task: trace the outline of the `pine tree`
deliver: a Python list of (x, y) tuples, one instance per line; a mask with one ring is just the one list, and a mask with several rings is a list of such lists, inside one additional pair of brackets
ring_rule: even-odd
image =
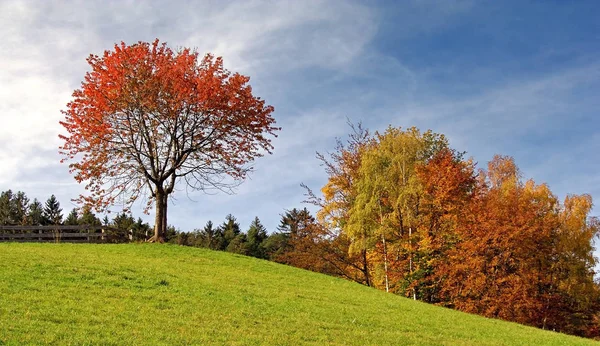
[(72, 226), (79, 225), (79, 219), (78, 215), (77, 208), (73, 208), (64, 221), (64, 225), (68, 225)]
[(267, 235), (266, 228), (263, 226), (258, 217), (256, 217), (251, 224), (247, 233), (248, 251), (248, 255), (259, 258), (266, 258), (267, 256), (266, 251), (262, 243), (267, 239)]
[(44, 209), (42, 204), (39, 200), (35, 199), (29, 206), (27, 216), (27, 221), (29, 225), (37, 226), (38, 225), (43, 225), (47, 223), (44, 217)]
[(241, 233), (237, 235), (229, 242), (229, 243), (226, 249), (227, 252), (235, 253), (243, 255), (249, 255), (249, 249), (246, 235), (242, 233)]
[(147, 240), (150, 234), (152, 229), (148, 223), (144, 223), (142, 219), (138, 217), (137, 221), (136, 222), (133, 226), (133, 234), (134, 240)]
[(231, 241), (235, 238), (241, 233), (239, 224), (233, 215), (229, 214), (224, 222), (221, 226), (220, 229), (223, 235), (224, 241), (221, 248), (223, 250), (225, 250)]
[(13, 195), (12, 190), (8, 189), (10, 190), (4, 191), (0, 194), (0, 225), (12, 225), (11, 212), (11, 203)]
[(116, 231), (111, 231), (110, 233), (113, 238), (113, 240), (118, 241), (128, 241), (128, 232), (131, 231), (133, 232), (136, 227), (136, 223), (134, 218), (126, 213), (123, 212), (116, 215), (112, 220), (111, 225), (117, 229)]
[(55, 195), (51, 195), (49, 199), (46, 202), (44, 209), (44, 218), (46, 222), (51, 225), (61, 225), (63, 216), (62, 213), (62, 209), (60, 208), (60, 204), (56, 198)]
[(82, 210), (82, 212), (81, 216), (78, 221), (80, 225), (98, 226), (102, 225), (102, 223), (91, 210), (91, 208), (86, 206), (84, 206)]
[(212, 221), (208, 221), (202, 230), (197, 231), (197, 238), (196, 245), (198, 246), (207, 248), (215, 250), (224, 249), (224, 240), (223, 235), (220, 229), (215, 229), (213, 225)]
[(28, 220), (27, 219), (27, 215), (29, 207), (29, 199), (24, 192), (20, 191), (15, 195), (15, 197), (12, 204), (13, 208), (12, 219), (13, 217), (13, 223), (17, 225), (26, 225)]
[(25, 193), (20, 191), (15, 194), (10, 190), (6, 190), (0, 196), (0, 225), (23, 225), (27, 223), (27, 215), (29, 204), (29, 200)]

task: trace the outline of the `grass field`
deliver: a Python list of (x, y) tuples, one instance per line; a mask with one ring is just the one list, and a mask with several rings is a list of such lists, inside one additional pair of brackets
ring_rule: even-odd
[(32, 244), (1, 243), (0, 248), (0, 345), (42, 344), (79, 345), (87, 344), (160, 345), (219, 344), (244, 345), (295, 345), (299, 344), (368, 345), (593, 345), (592, 341), (471, 315), (432, 306), (382, 292), (350, 282), (265, 261), (220, 252), (169, 245), (136, 244), (126, 245)]

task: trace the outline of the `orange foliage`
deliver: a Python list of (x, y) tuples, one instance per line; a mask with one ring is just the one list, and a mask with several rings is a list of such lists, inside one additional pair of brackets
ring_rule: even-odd
[(59, 136), (65, 141), (59, 149), (65, 160), (73, 161), (69, 167), (78, 182), (85, 183), (89, 194), (80, 196), (79, 201), (93, 206), (98, 210), (104, 210), (119, 200), (125, 205), (131, 205), (137, 198), (146, 196), (157, 203), (157, 236), (166, 229), (166, 214), (167, 196), (172, 193), (176, 182), (181, 180), (191, 189), (227, 189), (231, 183), (223, 183), (226, 175), (237, 181), (243, 180), (249, 170), (248, 164), (273, 148), (267, 135), (273, 135), (277, 129), (271, 116), (273, 108), (254, 95), (248, 83), (249, 77), (224, 70), (222, 59), (208, 54), (201, 59), (196, 52), (186, 49), (176, 52), (156, 40), (152, 43), (141, 42), (129, 46), (124, 43), (114, 46), (114, 51), (105, 51), (102, 56), (91, 55), (87, 60), (92, 70), (86, 74), (80, 89), (74, 91), (72, 100), (64, 112), (65, 120), (61, 122), (68, 134)]

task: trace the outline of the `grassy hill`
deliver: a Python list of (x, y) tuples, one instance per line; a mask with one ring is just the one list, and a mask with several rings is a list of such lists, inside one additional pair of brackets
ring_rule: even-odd
[(181, 344), (284, 345), (306, 344), (357, 345), (586, 345), (597, 344), (592, 341), (471, 315), (432, 306), (382, 292), (350, 282), (261, 260), (201, 249), (164, 245), (4, 244), (0, 245), (0, 345), (27, 344), (156, 344), (175, 345)]

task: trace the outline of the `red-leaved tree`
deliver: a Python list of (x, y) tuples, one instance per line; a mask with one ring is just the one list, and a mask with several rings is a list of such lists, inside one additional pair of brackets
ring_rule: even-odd
[(179, 182), (187, 188), (204, 191), (214, 189), (229, 191), (246, 177), (252, 161), (273, 149), (270, 138), (278, 129), (271, 114), (274, 108), (252, 94), (249, 77), (223, 69), (222, 59), (209, 54), (202, 58), (189, 48), (175, 52), (157, 40), (152, 43), (140, 42), (132, 45), (120, 44), (101, 56), (91, 55), (87, 60), (91, 67), (80, 88), (74, 91), (72, 100), (63, 112), (66, 118), (61, 122), (68, 134), (59, 136), (64, 142), (60, 151), (77, 181), (86, 184), (87, 195), (81, 195), (77, 201), (94, 207), (99, 212), (118, 202), (128, 207), (140, 197), (148, 200), (148, 210), (154, 202), (156, 212), (154, 241), (163, 242), (166, 233), (168, 198)]

